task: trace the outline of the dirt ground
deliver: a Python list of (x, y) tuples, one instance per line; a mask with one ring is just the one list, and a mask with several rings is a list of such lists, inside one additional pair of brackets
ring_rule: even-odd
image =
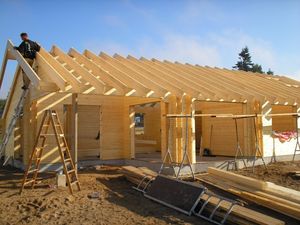
[[(49, 178), (43, 181), (42, 186), (33, 190), (29, 189), (25, 190), (21, 197), (18, 193), (23, 174), (19, 171), (12, 169), (6, 169), (0, 168), (0, 225), (27, 224), (35, 225), (40, 224), (47, 224), (51, 225), (58, 224), (64, 224), (68, 225), (73, 224), (108, 224), (112, 225), (135, 224), (211, 224), (198, 218), (186, 216), (173, 210), (158, 204), (147, 199), (131, 188), (131, 184), (118, 172), (118, 167), (102, 167), (98, 166), (79, 172), (79, 178), (81, 183), (82, 191), (78, 192), (76, 190), (74, 196), (70, 195), (65, 187), (58, 189), (54, 186), (45, 183), (54, 184), (54, 178)], [(99, 198), (92, 199), (88, 196), (94, 192), (99, 192)]]
[(289, 172), (300, 171), (300, 161), (297, 161), (293, 162), (278, 162), (270, 164), (268, 164), (267, 169), (268, 167), (267, 172), (264, 166), (255, 166), (254, 174), (251, 169), (246, 169), (237, 171), (239, 174), (258, 179), (275, 183), (275, 184), (279, 185), (300, 191), (300, 179), (296, 179), (289, 175)]

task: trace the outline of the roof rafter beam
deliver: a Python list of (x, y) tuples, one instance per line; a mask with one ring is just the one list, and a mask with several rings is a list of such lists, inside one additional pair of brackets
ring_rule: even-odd
[(130, 68), (135, 70), (142, 74), (144, 74), (144, 76), (150, 77), (157, 83), (158, 83), (166, 89), (173, 94), (180, 96), (184, 94), (184, 91), (176, 86), (176, 85), (171, 84), (170, 79), (166, 79), (165, 77), (158, 73), (156, 73), (152, 71), (146, 66), (142, 66), (140, 62), (136, 59), (137, 60), (133, 60), (127, 59), (119, 55), (115, 54), (114, 57), (115, 58), (122, 63)]
[(169, 91), (164, 88), (157, 83), (153, 81), (154, 80), (150, 77), (138, 72), (133, 69), (128, 67), (117, 59), (113, 58), (106, 54), (102, 52), (99, 56), (110, 63), (117, 68), (122, 71), (133, 76), (135, 76), (134, 78), (138, 80), (146, 86), (153, 90), (156, 94), (162, 97), (166, 96), (169, 92)]
[[(192, 80), (198, 87), (199, 88), (203, 88), (203, 87), (207, 88), (217, 94), (221, 99), (225, 99), (229, 101), (236, 102), (244, 102), (245, 100), (249, 100), (249, 97), (247, 97), (243, 98), (242, 95), (235, 93), (226, 92), (225, 89), (219, 86), (218, 83), (211, 82), (205, 77), (201, 78), (200, 80), (199, 76), (195, 76), (191, 71), (185, 69), (179, 68), (179, 65), (172, 63), (168, 61), (161, 62), (157, 60), (155, 60), (155, 64), (156, 63), (168, 70), (176, 72), (180, 77), (184, 77), (191, 82)], [(195, 81), (199, 81), (200, 82), (195, 82)]]
[(39, 70), (42, 69), (46, 72), (45, 73), (49, 79), (53, 81), (59, 88), (60, 90), (65, 91), (66, 89), (67, 84), (66, 80), (62, 77), (60, 75), (47, 61), (40, 53), (38, 53), (36, 54), (36, 58), (35, 60), (38, 66)]
[(47, 61), (67, 82), (72, 86), (72, 89), (74, 92), (81, 93), (83, 89), (84, 88), (82, 83), (59, 62), (49, 53), (42, 48), (41, 49), (39, 53), (40, 53)]
[(154, 91), (146, 87), (138, 81), (134, 79), (129, 75), (125, 73), (124, 73), (116, 68), (93, 53), (88, 50), (84, 50), (84, 55), (95, 63), (99, 65), (100, 67), (105, 69), (105, 70), (109, 71), (109, 73), (116, 77), (124, 83), (129, 86), (132, 85), (136, 87), (135, 89), (138, 95), (141, 95), (147, 97), (161, 97), (159, 96), (155, 96)]
[(104, 70), (98, 65), (93, 62), (88, 58), (77, 51), (75, 49), (71, 48), (68, 53), (76, 62), (92, 71), (91, 73), (102, 80), (105, 83), (115, 88), (119, 94), (126, 94), (132, 92), (133, 89), (127, 86), (119, 80), (112, 76), (109, 72)]
[[(246, 74), (246, 72), (239, 71), (239, 74), (234, 71), (226, 69), (215, 69), (213, 70), (218, 70), (220, 73), (227, 74), (227, 78), (228, 77), (232, 79), (236, 79), (235, 75), (236, 76), (239, 76), (239, 80), (240, 80), (247, 83), (252, 85), (252, 89), (257, 88), (261, 89), (261, 92), (264, 92), (266, 97), (272, 101), (272, 97), (276, 96), (277, 101), (281, 102), (284, 104), (295, 104), (296, 100), (296, 96), (295, 98), (291, 98), (290, 95), (292, 95), (291, 90), (288, 92), (283, 93), (281, 89), (273, 88), (273, 85), (269, 86), (268, 81), (266, 78), (266, 82), (262, 82), (262, 78), (258, 77), (254, 74)], [(212, 70), (214, 68), (208, 68)]]
[[(15, 49), (14, 50), (14, 46), (10, 40), (8, 40), (7, 45), (6, 51), (7, 51), (5, 55), (7, 56), (10, 55), (15, 58), (22, 69), (35, 87), (39, 89), (40, 87), (40, 83), (41, 79), (27, 62), (24, 57), (20, 54), (20, 52)], [(4, 71), (6, 66), (7, 60), (8, 59), (4, 60), (5, 64), (6, 65), (1, 67), (3, 67), (3, 71), (1, 71), (1, 81), (2, 83), (2, 78), (5, 71)]]
[(106, 85), (100, 80), (93, 75), (84, 68), (81, 66), (68, 55), (66, 54), (60, 49), (56, 46), (53, 46), (52, 51), (52, 53), (56, 56), (57, 56), (70, 66), (72, 69), (82, 76), (84, 80), (88, 82), (95, 88), (95, 92), (99, 94), (105, 94), (107, 91), (112, 89), (113, 88)]
[(138, 60), (131, 56), (127, 57), (131, 60), (136, 60), (141, 63), (141, 65), (145, 66), (145, 65), (150, 67), (154, 72), (159, 73), (161, 74), (172, 82), (172, 84), (177, 86), (179, 88), (183, 88), (184, 92), (190, 96), (198, 99), (210, 101), (210, 100), (214, 100), (218, 101), (222, 98), (219, 98), (216, 94), (205, 88), (201, 89), (203, 90), (195, 89), (196, 88), (190, 86), (190, 83), (185, 82), (185, 80), (178, 76), (176, 73), (164, 70), (163, 68), (157, 66), (154, 62), (149, 60), (145, 58), (140, 58), (142, 59)]

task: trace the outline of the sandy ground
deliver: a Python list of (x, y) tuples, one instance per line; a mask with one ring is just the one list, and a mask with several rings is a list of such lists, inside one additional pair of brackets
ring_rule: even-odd
[[(21, 197), (18, 193), (21, 179), (23, 174), (13, 169), (6, 169), (0, 168), (0, 225), (25, 224), (29, 224), (33, 225), (40, 224), (69, 224), (116, 224), (118, 225), (129, 224), (211, 224), (198, 218), (186, 216), (173, 210), (160, 205), (145, 198), (142, 195), (131, 188), (131, 184), (119, 173), (117, 167), (97, 167), (80, 172), (79, 178), (83, 190), (79, 192), (75, 191), (74, 196), (71, 196), (66, 188), (57, 189), (52, 185), (48, 185), (45, 183), (54, 184), (54, 178), (49, 178), (42, 181), (44, 185), (33, 190), (29, 189), (25, 190)], [(94, 192), (99, 192), (99, 198), (91, 199), (87, 196)]]
[(264, 167), (265, 166), (256, 166), (254, 172), (254, 173), (250, 170), (243, 170), (237, 171), (237, 173), (258, 179), (275, 183), (275, 184), (279, 185), (300, 191), (300, 179), (293, 179), (289, 174), (289, 172), (298, 171), (300, 171), (300, 161), (295, 161), (294, 163), (292, 162), (278, 162), (270, 164), (268, 164), (268, 170), (266, 171)]

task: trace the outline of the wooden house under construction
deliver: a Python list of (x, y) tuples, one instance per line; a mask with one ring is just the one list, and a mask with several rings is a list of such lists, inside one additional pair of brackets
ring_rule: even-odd
[[(272, 156), (274, 151), (277, 155), (293, 155), (296, 143), (295, 137), (285, 141), (274, 136), (274, 133), (298, 130), (295, 117), (286, 115), (273, 117), (267, 116), (271, 114), (299, 112), (300, 96), (300, 82), (284, 76), (270, 75), (216, 68), (143, 58), (137, 59), (131, 56), (125, 58), (117, 54), (112, 57), (104, 53), (97, 55), (86, 49), (82, 54), (72, 48), (67, 54), (55, 45), (49, 52), (41, 48), (31, 69), (20, 53), (13, 49), (13, 44), (8, 40), (0, 75), (0, 85), (3, 81), (7, 60), (16, 60), (17, 66), (2, 118), (3, 129), (6, 129), (14, 113), (14, 110), (22, 92), (22, 72), (26, 74), (31, 81), (30, 89), (24, 106), (23, 115), (18, 122), (5, 150), (5, 155), (26, 165), (34, 144), (43, 112), (49, 108), (57, 110), (72, 152), (77, 152), (78, 160), (97, 159), (103, 160), (118, 159), (133, 159), (144, 153), (153, 153), (164, 155), (168, 147), (175, 162), (180, 161), (185, 140), (186, 123), (183, 118), (167, 118), (165, 114), (218, 114), (241, 115), (257, 114), (261, 115), (256, 122), (258, 142), (265, 157)], [(196, 163), (200, 148), (207, 150), (206, 154), (221, 156), (235, 156), (237, 143), (236, 134), (237, 130), (241, 148), (246, 156), (253, 156), (255, 143), (253, 123), (251, 119), (242, 119), (237, 121), (237, 129), (233, 119), (229, 117), (197, 116), (188, 118), (187, 128), (188, 132), (188, 154), (192, 162)], [(43, 158), (44, 163), (55, 163), (60, 160), (53, 140), (48, 142)]]

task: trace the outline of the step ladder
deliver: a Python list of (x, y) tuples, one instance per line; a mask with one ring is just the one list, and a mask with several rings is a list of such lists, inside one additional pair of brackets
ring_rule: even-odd
[[(47, 137), (51, 136), (55, 136), (56, 142), (61, 159), (62, 164), (68, 187), (71, 194), (73, 194), (73, 190), (72, 186), (76, 184), (79, 192), (80, 190), (80, 184), (78, 180), (77, 169), (74, 165), (66, 140), (57, 112), (55, 110), (47, 109), (44, 113), (38, 133), (35, 143), (27, 168), (25, 172), (20, 191), (20, 195), (21, 194), (25, 186), (30, 184), (32, 189), (34, 188), (38, 174), (40, 165), (42, 159), (43, 153), (45, 147)], [(54, 134), (48, 133), (50, 126), (52, 127)]]
[[(19, 100), (16, 107), (14, 111), (14, 113), (8, 127), (2, 140), (2, 142), (0, 146), (0, 158), (3, 156), (5, 156), (5, 149), (10, 138), (14, 130), (17, 120), (21, 117), (23, 110), (24, 103), (26, 98), (29, 91), (29, 89), (28, 88), (23, 90)], [(10, 156), (6, 156), (4, 160), (4, 161), (3, 165), (6, 165), (10, 158)]]

